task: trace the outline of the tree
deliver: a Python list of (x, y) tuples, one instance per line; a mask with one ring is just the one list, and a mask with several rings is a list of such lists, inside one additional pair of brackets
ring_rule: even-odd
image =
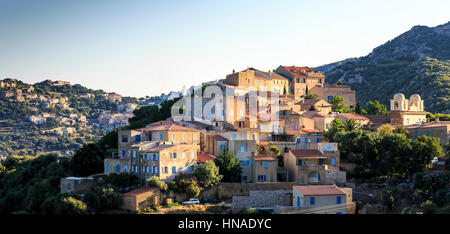
[(227, 151), (221, 151), (220, 156), (216, 158), (214, 162), (219, 168), (219, 173), (224, 176), (223, 177), (222, 181), (225, 182), (240, 182), (241, 180), (241, 168), (239, 164), (239, 162), (234, 154)]
[(330, 141), (333, 142), (336, 134), (339, 132), (341, 132), (345, 131), (344, 126), (341, 120), (339, 119), (334, 119), (331, 126), (328, 130), (324, 132), (324, 136)]
[(121, 205), (122, 201), (120, 193), (116, 192), (113, 188), (98, 187), (94, 189), (89, 191), (84, 195), (83, 199), (89, 207), (93, 208), (96, 212), (101, 212), (112, 209), (117, 208)]
[(190, 174), (182, 172), (175, 176), (175, 177), (173, 181), (175, 191), (178, 192), (183, 193), (189, 196), (189, 198), (193, 198), (198, 196), (201, 190), (199, 186), (197, 178), (191, 174)]
[(332, 106), (332, 110), (336, 112), (342, 113), (346, 113), (351, 112), (351, 110), (345, 103), (344, 105), (344, 100), (341, 96), (337, 95), (333, 97), (333, 98), (330, 102), (330, 103)]
[(389, 113), (387, 106), (386, 106), (382, 104), (377, 100), (373, 102), (371, 101), (369, 101), (367, 112), (370, 115), (388, 115)]
[(394, 129), (391, 125), (387, 124), (384, 124), (378, 128), (378, 132), (382, 135), (385, 136), (383, 135), (392, 134), (394, 130)]
[(413, 171), (414, 172), (422, 170), (427, 167), (431, 165), (431, 160), (436, 157), (440, 158), (444, 156), (444, 154), (442, 151), (442, 147), (440, 146), (440, 142), (439, 138), (424, 136), (419, 136), (413, 141), (412, 146), (413, 153), (412, 156), (412, 161), (410, 166)]
[(197, 178), (200, 185), (201, 186), (205, 189), (209, 189), (220, 183), (221, 179), (222, 181), (223, 175), (219, 175), (219, 167), (217, 167), (213, 161), (206, 161), (205, 163), (201, 164), (199, 164), (197, 168), (194, 170), (193, 175)]
[(123, 191), (131, 189), (139, 184), (139, 180), (137, 176), (134, 174), (123, 172), (121, 173), (112, 173), (106, 176), (104, 179), (105, 184), (109, 184), (109, 185), (113, 186), (116, 191)]
[(42, 205), (42, 209), (45, 214), (69, 215), (77, 215), (86, 214), (87, 208), (86, 204), (82, 200), (78, 199), (76, 195), (66, 194), (60, 194), (46, 199)]
[(344, 130), (347, 131), (354, 131), (358, 129), (359, 128), (359, 124), (353, 119), (347, 119), (343, 124)]
[(358, 101), (355, 108), (355, 113), (361, 115), (362, 115), (362, 110), (360, 102)]
[(393, 133), (399, 134), (408, 135), (408, 131), (402, 126), (397, 126), (393, 131)]
[(69, 166), (71, 174), (75, 176), (87, 176), (103, 172), (104, 168), (104, 160), (106, 153), (98, 144), (92, 143), (82, 147), (81, 149), (76, 152), (71, 161)]
[(161, 191), (167, 191), (168, 189), (168, 185), (158, 177), (154, 176), (153, 176), (148, 179), (147, 180), (147, 185), (150, 187), (155, 187), (160, 188)]

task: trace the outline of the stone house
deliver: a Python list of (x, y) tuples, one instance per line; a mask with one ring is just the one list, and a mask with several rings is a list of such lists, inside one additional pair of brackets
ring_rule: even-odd
[(351, 188), (345, 190), (340, 188), (335, 185), (310, 185), (306, 186), (293, 186), (293, 190), (292, 194), (293, 198), (293, 206), (301, 209), (298, 211), (304, 211), (301, 213), (332, 214), (347, 214), (347, 207), (352, 203)]

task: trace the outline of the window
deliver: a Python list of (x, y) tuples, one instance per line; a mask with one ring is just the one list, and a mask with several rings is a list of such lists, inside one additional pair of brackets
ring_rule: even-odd
[(128, 170), (128, 166), (126, 165), (124, 165), (124, 172), (127, 172)]
[(297, 143), (301, 143), (301, 138), (297, 138)]
[(415, 134), (416, 137), (419, 136), (419, 133), (416, 129)]
[(109, 169), (109, 165), (106, 165), (105, 168), (105, 172), (109, 172), (110, 170)]
[(135, 142), (138, 143), (139, 143), (141, 139), (141, 135), (136, 135), (135, 138)]
[(233, 134), (232, 136), (232, 140), (236, 140), (236, 134)]
[(267, 169), (269, 165), (268, 166), (268, 162), (264, 162), (264, 168), (266, 168)]
[(351, 96), (349, 96), (349, 100), (352, 101), (353, 97)]
[(342, 197), (338, 196), (337, 195), (336, 204), (341, 204), (341, 198)]
[(306, 83), (306, 79), (302, 79), (302, 83)]
[(331, 165), (333, 165), (334, 166), (336, 162), (336, 160), (333, 156), (333, 158), (331, 158)]
[(320, 143), (320, 138), (318, 138), (316, 139), (317, 143)]
[(333, 96), (328, 96), (327, 99), (329, 101), (331, 101), (333, 98)]
[(225, 114), (225, 111), (226, 110), (222, 109), (222, 116), (226, 115)]
[(184, 160), (185, 156), (185, 152), (182, 152), (182, 157)]
[(163, 134), (160, 134), (160, 139), (161, 141), (164, 140)]
[(172, 159), (176, 159), (177, 157), (177, 153), (173, 153), (175, 152), (171, 153), (171, 157)]
[(194, 159), (194, 152), (191, 152), (191, 159)]
[(297, 165), (302, 166), (303, 164), (302, 160), (298, 160), (298, 161)]
[(176, 172), (176, 167), (174, 167), (176, 166), (172, 167), (172, 173), (175, 174)]
[(430, 131), (426, 131), (426, 136), (430, 136)]
[(310, 197), (310, 205), (315, 205), (315, 197)]
[(121, 139), (123, 140), (121, 141), (125, 143), (128, 142), (128, 137), (125, 135), (123, 135)]
[(136, 151), (133, 151), (133, 158), (136, 158)]
[(148, 136), (148, 141), (152, 141), (152, 135), (151, 132)]
[(246, 152), (246, 148), (245, 145), (241, 145), (240, 150), (240, 152)]
[(263, 141), (263, 137), (261, 135), (259, 138), (259, 141)]
[(323, 165), (324, 164), (324, 160), (323, 159), (319, 159), (319, 165)]
[(328, 151), (332, 151), (332, 148), (330, 144), (328, 147)]
[(164, 173), (168, 173), (168, 167), (164, 167)]
[(309, 138), (305, 137), (305, 143), (308, 143), (308, 139)]
[(247, 176), (242, 176), (242, 182), (246, 182), (247, 180)]
[(122, 150), (122, 156), (125, 157), (126, 155), (126, 151), (124, 150)]

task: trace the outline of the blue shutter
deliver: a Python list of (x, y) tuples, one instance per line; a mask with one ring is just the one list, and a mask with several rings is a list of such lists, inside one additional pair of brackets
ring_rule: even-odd
[(136, 143), (139, 143), (141, 139), (141, 136), (140, 135), (136, 135), (135, 138)]
[(341, 204), (341, 197), (339, 196), (337, 196), (337, 201), (336, 202), (337, 204)]
[(163, 134), (160, 134), (160, 140), (164, 140)]
[(335, 163), (335, 158), (331, 158), (331, 165), (333, 165), (334, 167)]
[(176, 171), (176, 167), (174, 167), (176, 166), (172, 167), (172, 173), (174, 173), (175, 175)]
[(267, 170), (268, 166), (268, 162), (264, 162), (264, 166)]
[(266, 175), (263, 175), (263, 180), (265, 183), (266, 179)]
[(122, 150), (122, 156), (125, 157), (126, 155), (126, 151), (124, 150)]
[(319, 143), (320, 142), (320, 138), (317, 138), (317, 142)]
[(241, 152), (245, 152), (245, 145), (241, 145)]
[(300, 207), (300, 197), (297, 197), (297, 207)]
[(301, 138), (297, 138), (297, 143), (301, 143)]
[(315, 205), (315, 197), (310, 197), (310, 205)]
[(426, 136), (430, 136), (430, 131), (426, 131)]
[(151, 132), (148, 136), (148, 141), (152, 141), (152, 135)]
[(305, 143), (308, 143), (308, 139), (309, 138), (305, 137)]
[(415, 136), (418, 136), (419, 134), (420, 133), (416, 130), (415, 132)]

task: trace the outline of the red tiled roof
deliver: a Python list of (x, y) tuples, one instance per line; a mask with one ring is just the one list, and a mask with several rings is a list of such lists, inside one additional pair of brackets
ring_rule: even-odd
[(281, 66), (289, 72), (294, 75), (305, 75), (306, 72), (310, 72), (315, 71), (313, 72), (318, 72), (318, 71), (305, 66), (304, 67), (290, 66)]
[(348, 119), (351, 119), (364, 121), (369, 120), (369, 119), (365, 117), (358, 114), (348, 113), (343, 113), (339, 114), (339, 115), (344, 117)]
[(312, 118), (325, 117), (325, 115), (321, 114), (320, 111), (307, 111), (303, 113), (302, 114), (302, 115)]
[(211, 137), (214, 139), (220, 141), (228, 141), (228, 139), (220, 135), (215, 135)]
[(205, 153), (198, 153), (197, 156), (197, 162), (199, 163), (203, 163), (207, 161), (214, 161), (214, 160), (216, 157), (212, 155)]
[(123, 194), (122, 196), (125, 197), (136, 197), (136, 196), (146, 192), (159, 190), (159, 188), (149, 187), (145, 187), (141, 188), (135, 189), (129, 192)]
[(372, 123), (377, 124), (389, 123), (390, 121), (390, 115), (364, 115), (364, 117), (368, 118)]
[(294, 156), (299, 157), (318, 157), (322, 156), (322, 154), (319, 150), (315, 149), (303, 149), (299, 150), (290, 150), (290, 151)]
[(294, 189), (306, 196), (317, 195), (345, 195), (345, 193), (338, 187), (334, 185), (309, 185), (307, 186), (294, 186)]
[(173, 124), (150, 126), (146, 126), (148, 127), (141, 129), (144, 131), (181, 131), (199, 131), (196, 129), (184, 127), (176, 124), (171, 123)]
[(413, 125), (407, 126), (404, 128), (411, 129), (430, 128), (437, 127), (448, 126), (450, 125), (450, 121), (438, 121), (440, 122), (435, 121), (433, 122), (424, 123), (420, 125)]
[(156, 126), (169, 125), (174, 123), (173, 120), (162, 120), (160, 121), (156, 121), (158, 122), (151, 123), (145, 127), (153, 126)]

